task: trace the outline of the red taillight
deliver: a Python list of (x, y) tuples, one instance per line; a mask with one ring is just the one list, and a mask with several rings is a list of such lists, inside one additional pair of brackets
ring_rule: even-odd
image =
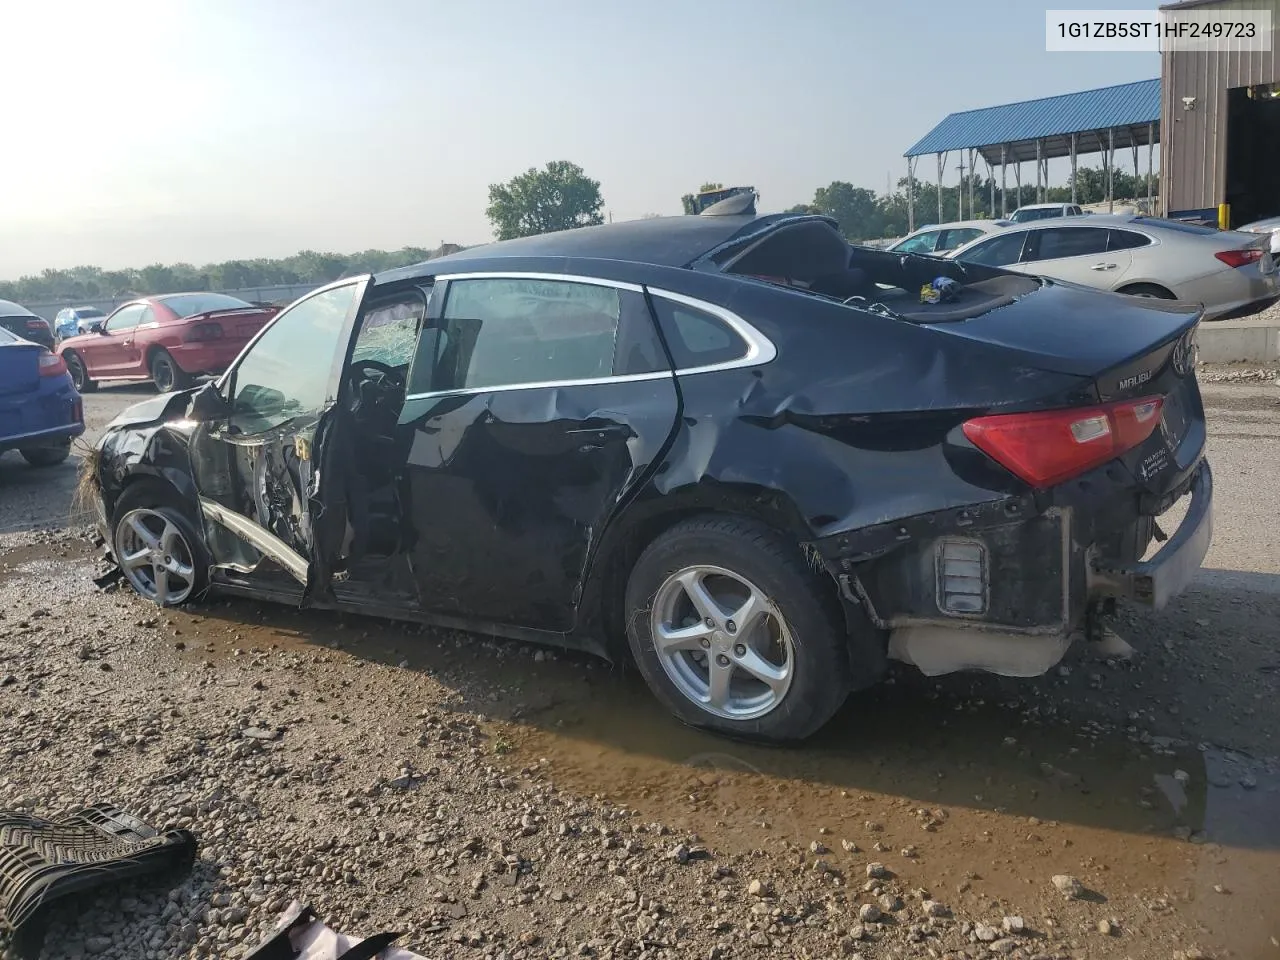
[(977, 447), (1031, 486), (1048, 487), (1107, 462), (1145, 441), (1160, 422), (1163, 397), (1151, 396), (1091, 407), (1030, 413), (1006, 414), (981, 417), (963, 423), (963, 433)]
[(184, 339), (188, 342), (200, 342), (221, 339), (224, 331), (219, 323), (199, 323), (193, 325), (187, 332)]
[(50, 329), (48, 323), (42, 319), (36, 318), (26, 320), (26, 329), (29, 331), (36, 331), (45, 332)]
[(1232, 268), (1237, 268), (1258, 262), (1262, 258), (1264, 251), (1256, 248), (1221, 251), (1215, 253), (1215, 257)]
[(41, 354), (38, 359), (38, 367), (39, 375), (43, 377), (59, 376), (67, 373), (67, 367), (62, 357), (46, 351)]
[(84, 423), (83, 408), (83, 401), (78, 395), (73, 402), (72, 409), (72, 417), (75, 422), (80, 423)]

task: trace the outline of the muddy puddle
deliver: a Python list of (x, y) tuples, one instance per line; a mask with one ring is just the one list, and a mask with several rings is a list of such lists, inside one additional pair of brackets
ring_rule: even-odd
[[(1205, 930), (1207, 939), (1247, 958), (1277, 955), (1270, 938), (1280, 932), (1280, 768), (1273, 762), (1206, 745), (1161, 739), (1095, 725), (1043, 721), (1024, 706), (949, 693), (946, 684), (898, 683), (856, 698), (814, 741), (784, 750), (737, 743), (696, 732), (669, 719), (637, 682), (613, 677), (550, 708), (522, 731), (519, 756), (527, 762), (546, 760), (559, 786), (580, 793), (597, 794), (689, 831), (721, 850), (782, 852), (799, 865), (811, 859), (814, 841), (853, 863), (875, 858), (919, 885), (980, 909), (994, 901), (1015, 910), (1037, 901), (1052, 874), (1073, 873), (1108, 901), (1140, 901), (1153, 922), (1170, 905)], [(843, 841), (854, 843), (861, 852), (846, 852)]]

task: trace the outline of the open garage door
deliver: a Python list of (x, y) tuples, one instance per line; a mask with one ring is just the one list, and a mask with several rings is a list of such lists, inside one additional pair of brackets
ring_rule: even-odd
[(1237, 227), (1265, 217), (1280, 215), (1280, 96), (1272, 96), (1270, 88), (1232, 88), (1228, 92), (1228, 113), (1225, 199), (1230, 205), (1230, 226)]

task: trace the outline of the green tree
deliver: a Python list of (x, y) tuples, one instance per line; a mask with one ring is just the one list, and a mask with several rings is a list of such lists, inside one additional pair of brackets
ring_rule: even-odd
[(880, 236), (881, 217), (876, 195), (871, 189), (856, 187), (845, 181), (835, 181), (825, 187), (818, 188), (815, 192), (813, 205), (819, 212), (836, 220), (842, 233), (850, 240), (866, 239)]
[(568, 161), (552, 161), (542, 170), (533, 167), (504, 184), (494, 184), (489, 186), (489, 204), (486, 214), (494, 228), (497, 239), (502, 240), (594, 225), (603, 223), (600, 183), (587, 177), (581, 167)]

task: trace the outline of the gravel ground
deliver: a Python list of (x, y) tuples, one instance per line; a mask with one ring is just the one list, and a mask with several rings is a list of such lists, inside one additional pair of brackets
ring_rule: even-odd
[[(191, 827), (201, 840), (200, 858), (190, 875), (102, 893), (52, 911), (41, 957), (195, 958), (243, 956), (293, 898), (309, 903), (336, 929), (358, 935), (404, 929), (405, 945), (428, 957), (1039, 957), (1280, 957), (1280, 769), (1276, 765), (1280, 668), (1280, 538), (1274, 517), (1280, 462), (1280, 395), (1265, 374), (1204, 370), (1218, 505), (1214, 546), (1196, 586), (1158, 617), (1125, 610), (1115, 628), (1138, 652), (1130, 659), (1074, 651), (1061, 668), (1035, 682), (959, 676), (928, 681), (906, 670), (851, 704), (811, 746), (783, 751), (743, 746), (681, 728), (658, 709), (632, 676), (584, 658), (466, 635), (219, 599), (180, 611), (158, 611), (126, 591), (94, 589), (92, 555), (68, 515), (73, 466), (34, 472), (10, 456), (0, 461), (0, 758), (0, 806), (50, 815), (106, 799), (160, 826)], [(114, 387), (86, 399), (93, 430), (147, 390)]]

